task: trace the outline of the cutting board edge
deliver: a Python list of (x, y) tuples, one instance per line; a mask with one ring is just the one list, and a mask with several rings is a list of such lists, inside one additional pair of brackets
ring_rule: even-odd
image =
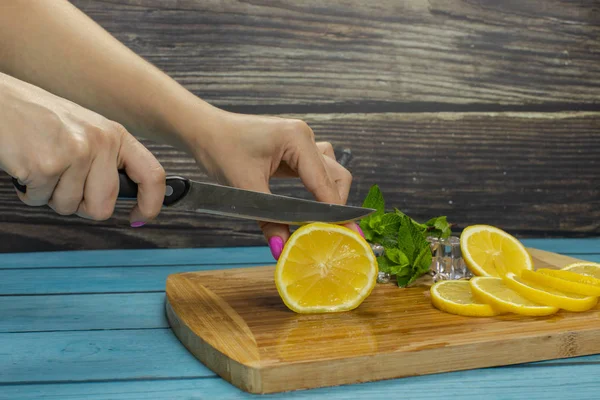
[[(178, 339), (191, 354), (211, 370), (222, 378), (231, 383), (236, 379), (241, 383), (235, 386), (250, 393), (262, 393), (261, 388), (260, 369), (254, 365), (246, 365), (233, 359), (212, 346), (201, 337), (195, 334), (177, 315), (174, 311), (166, 295), (165, 298), (165, 312), (170, 326), (173, 332)], [(224, 360), (224, 362), (219, 362), (219, 360)]]
[[(259, 378), (261, 391), (252, 393), (268, 394), (377, 381), (476, 369), (519, 364), (600, 354), (600, 347), (593, 348), (600, 331), (599, 327), (576, 331), (568, 331), (545, 336), (530, 336), (526, 338), (502, 339), (491, 341), (483, 341), (476, 343), (477, 351), (474, 357), (469, 356), (469, 351), (463, 351), (473, 347), (473, 343), (428, 349), (416, 349), (412, 351), (395, 351), (372, 355), (367, 355), (350, 359), (346, 358), (280, 364), (276, 366), (263, 366), (260, 370)], [(438, 362), (462, 351), (465, 355), (459, 364), (442, 365)], [(347, 370), (351, 360), (360, 371), (353, 372)], [(230, 383), (243, 390), (236, 382), (226, 379)], [(515, 351), (514, 346), (521, 346), (521, 351)], [(579, 343), (588, 343), (583, 348)], [(336, 377), (334, 382), (330, 381), (332, 376)], [(422, 360), (430, 360), (425, 365)], [(508, 346), (512, 351), (505, 351)], [(547, 350), (555, 348), (553, 352)]]

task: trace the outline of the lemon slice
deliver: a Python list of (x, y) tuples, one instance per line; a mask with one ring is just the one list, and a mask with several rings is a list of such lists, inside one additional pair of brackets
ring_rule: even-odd
[(489, 304), (480, 302), (474, 299), (472, 294), (471, 287), (468, 281), (460, 280), (449, 280), (447, 281), (440, 281), (434, 284), (430, 289), (432, 304), (438, 309), (445, 312), (464, 316), (486, 317), (498, 315), (500, 313), (493, 308)]
[(511, 312), (522, 315), (535, 316), (543, 316), (553, 314), (557, 312), (558, 308), (539, 304), (531, 301), (522, 296), (505, 285), (502, 278), (490, 277), (475, 277), (470, 280), (471, 288), (476, 299), (489, 303), (493, 307), (501, 311)]
[(358, 307), (371, 292), (375, 285), (378, 272), (378, 266), (374, 253), (365, 239), (356, 232), (343, 226), (323, 223), (311, 223), (301, 227), (294, 232), (286, 244), (276, 266), (275, 275), (275, 284), (280, 295), (287, 307), (298, 313), (318, 313), (347, 311)]
[(543, 305), (555, 307), (571, 311), (579, 312), (588, 310), (594, 307), (598, 303), (598, 298), (593, 296), (585, 296), (573, 293), (568, 293), (535, 283), (519, 277), (512, 273), (508, 273), (504, 278), (505, 285), (521, 295), (525, 298), (536, 303)]
[(584, 262), (578, 262), (566, 266), (561, 270), (570, 271), (579, 274), (589, 276), (600, 279), (600, 263)]
[(575, 273), (571, 271), (546, 269), (542, 268), (535, 271), (523, 271), (521, 277), (530, 281), (544, 285), (562, 291), (588, 296), (600, 296), (600, 279)]
[(519, 240), (502, 230), (492, 226), (484, 225), (472, 225), (464, 229), (460, 237), (460, 243), (462, 254), (466, 264), (473, 274), (480, 276), (484, 276), (501, 277), (509, 272), (513, 272), (518, 275), (522, 269), (533, 270), (533, 263), (531, 257)]

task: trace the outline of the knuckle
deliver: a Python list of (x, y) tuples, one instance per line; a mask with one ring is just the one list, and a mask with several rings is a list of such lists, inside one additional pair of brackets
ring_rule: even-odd
[(289, 132), (295, 135), (302, 135), (310, 139), (314, 139), (314, 133), (307, 123), (305, 121), (297, 119), (292, 119), (288, 120), (287, 119), (288, 129)]
[(43, 159), (39, 160), (36, 168), (41, 178), (40, 180), (45, 180), (45, 178), (58, 176), (62, 172), (65, 163), (55, 158), (48, 157)]
[(126, 135), (129, 135), (129, 133), (125, 127), (121, 124), (117, 122), (111, 121), (110, 120), (111, 131), (119, 137)]
[(88, 133), (93, 139), (94, 144), (98, 147), (112, 149), (117, 148), (123, 136), (128, 133), (124, 126), (116, 122), (106, 120), (105, 124), (101, 124), (100, 126), (92, 126), (88, 128)]
[(329, 142), (322, 142), (322, 145), (325, 151), (334, 153), (334, 148), (332, 144)]
[(90, 144), (87, 140), (81, 137), (77, 137), (73, 142), (72, 146), (71, 153), (75, 160), (80, 163), (89, 161), (91, 157), (92, 151)]
[(149, 173), (149, 179), (152, 184), (157, 185), (164, 185), (166, 180), (166, 173), (164, 169), (161, 165), (157, 163), (158, 165), (152, 168)]
[(351, 183), (353, 179), (353, 176), (351, 172), (344, 168), (342, 174), (342, 179), (347, 182)]

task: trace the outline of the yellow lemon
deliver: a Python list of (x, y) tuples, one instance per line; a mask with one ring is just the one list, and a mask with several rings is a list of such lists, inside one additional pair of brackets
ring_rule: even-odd
[(471, 288), (476, 299), (488, 303), (493, 307), (501, 311), (511, 312), (516, 314), (532, 316), (543, 316), (553, 314), (558, 311), (558, 307), (545, 306), (527, 299), (511, 289), (504, 284), (503, 278), (489, 277), (475, 277), (470, 280)]
[(594, 277), (600, 279), (600, 263), (586, 262), (578, 262), (566, 266), (561, 269), (564, 270), (569, 271), (583, 275)]
[(368, 297), (375, 285), (378, 272), (378, 264), (370, 245), (358, 233), (343, 226), (323, 223), (311, 223), (301, 227), (292, 234), (285, 246), (276, 266), (275, 281), (277, 289), (286, 306), (297, 313), (318, 313), (347, 311), (356, 308)]
[(478, 316), (485, 317), (494, 316), (500, 313), (487, 303), (480, 302), (473, 298), (471, 287), (468, 281), (462, 280), (449, 280), (447, 281), (440, 281), (434, 284), (430, 289), (432, 304), (439, 310), (454, 314), (465, 316)]
[(476, 275), (483, 276), (501, 277), (509, 272), (513, 272), (518, 275), (520, 270), (524, 269), (529, 270), (533, 270), (533, 262), (531, 257), (519, 240), (502, 230), (492, 226), (484, 225), (472, 225), (464, 229), (460, 238), (460, 245), (464, 260), (469, 269)]
[(523, 271), (521, 276), (525, 279), (562, 291), (588, 296), (600, 296), (600, 279), (575, 273), (571, 271), (547, 269), (543, 268), (535, 271)]
[(598, 298), (593, 296), (586, 296), (573, 293), (569, 293), (557, 290), (525, 279), (517, 276), (513, 273), (509, 273), (503, 277), (505, 285), (529, 300), (543, 305), (555, 307), (571, 311), (579, 312), (588, 310), (594, 307), (598, 303)]

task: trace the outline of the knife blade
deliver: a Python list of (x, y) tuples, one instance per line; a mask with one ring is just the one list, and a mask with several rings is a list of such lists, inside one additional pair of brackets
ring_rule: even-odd
[[(228, 217), (279, 223), (290, 225), (300, 225), (313, 222), (323, 222), (340, 224), (350, 222), (367, 216), (376, 211), (374, 209), (343, 205), (332, 204), (290, 197), (235, 188), (212, 183), (199, 182), (176, 176), (169, 176), (166, 181), (166, 189), (163, 205), (169, 208)], [(119, 171), (119, 199), (135, 199), (137, 195), (137, 184), (130, 179), (124, 172)]]

